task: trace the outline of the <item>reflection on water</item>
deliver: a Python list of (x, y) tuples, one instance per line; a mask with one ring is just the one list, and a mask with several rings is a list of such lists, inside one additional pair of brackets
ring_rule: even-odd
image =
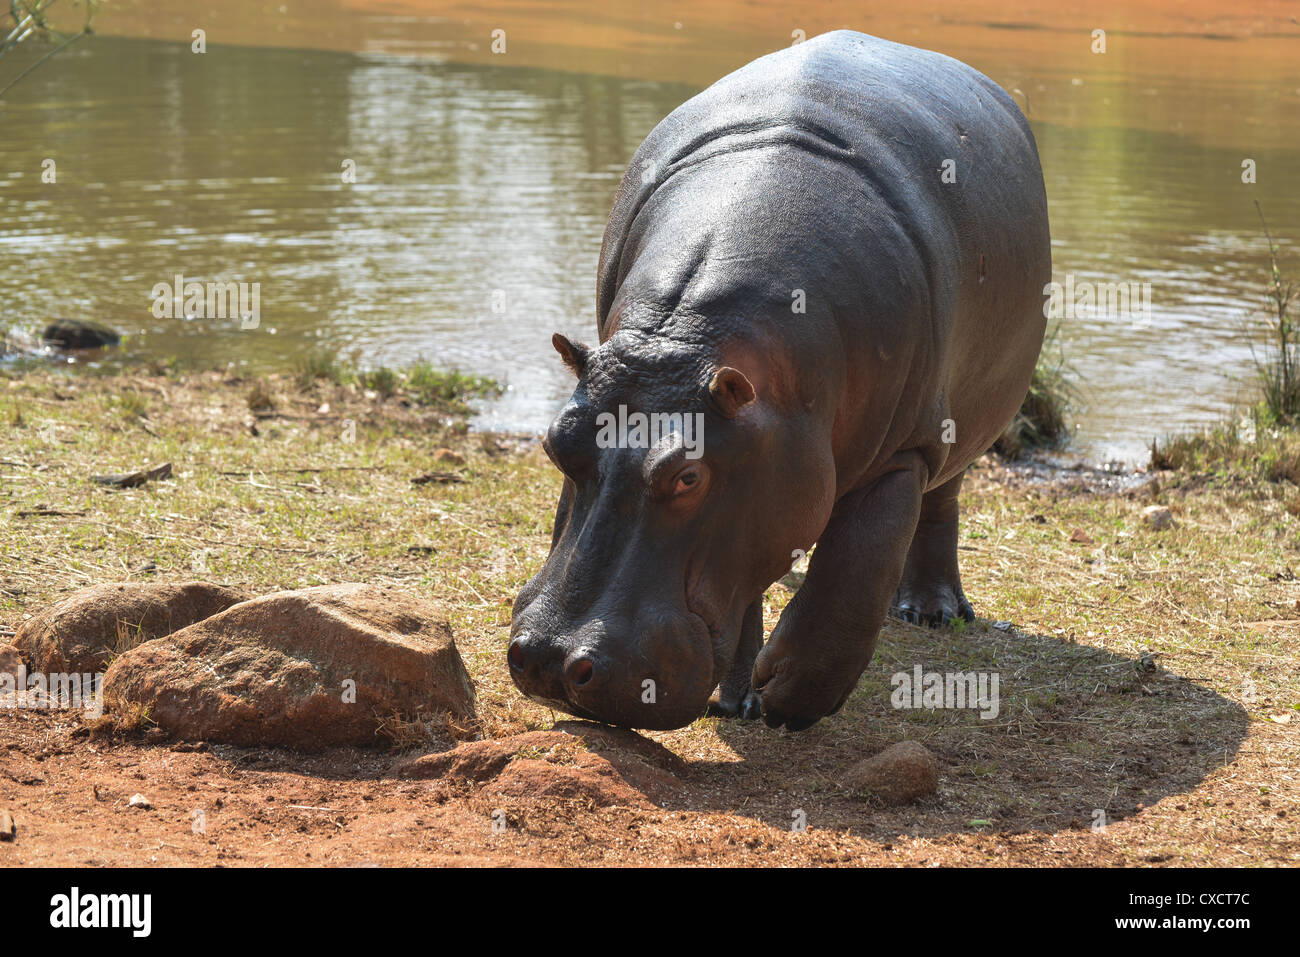
[[(312, 347), (359, 351), (368, 363), (400, 364), (418, 356), (495, 375), (512, 387), (490, 418), (505, 427), (536, 428), (547, 420), (565, 381), (548, 340), (555, 328), (593, 339), (595, 266), (608, 205), (626, 159), (648, 129), (690, 92), (671, 86), (561, 73), (430, 64), (329, 53), (230, 49), (218, 57), (192, 56), (185, 47), (115, 39), (88, 46), (32, 78), (27, 99), (65, 104), (60, 111), (16, 106), (6, 113), (3, 155), (0, 297), (8, 318), (35, 320), (63, 314), (98, 318), (128, 332), (149, 353), (277, 368)], [(180, 272), (186, 279), (261, 282), (260, 328), (243, 332), (237, 322), (154, 319), (149, 291)], [(40, 183), (41, 160), (56, 157), (58, 184)], [(355, 183), (344, 183), (345, 160), (355, 167)]]
[[(594, 340), (594, 276), (603, 224), (621, 171), (645, 132), (697, 87), (532, 68), (506, 68), (340, 53), (228, 47), (197, 57), (181, 44), (100, 37), (71, 50), (32, 74), (0, 112), (0, 324), (36, 324), (56, 315), (98, 319), (132, 334), (132, 350), (277, 369), (313, 347), (359, 352), (366, 363), (400, 364), (417, 356), (499, 377), (511, 387), (482, 419), (489, 426), (540, 431), (572, 385), (548, 344), (552, 330)], [(1166, 131), (1044, 120), (1039, 101), (1031, 109), (1047, 176), (1058, 279), (1152, 283), (1152, 320), (1078, 317), (1061, 325), (1066, 355), (1085, 386), (1082, 443), (1092, 456), (1139, 459), (1150, 436), (1218, 419), (1252, 366), (1241, 321), (1262, 294), (1267, 257), (1252, 200), (1259, 197), (1283, 246), (1300, 222), (1300, 155), (1275, 146), (1210, 146)], [(152, 286), (180, 274), (187, 279), (261, 282), (261, 324), (242, 332), (237, 321), (157, 319), (150, 312)], [(1248, 110), (1259, 92), (1241, 84), (1218, 91)], [(1257, 160), (1259, 185), (1240, 184), (1242, 156)], [(41, 183), (43, 160), (56, 163), (57, 183)], [(355, 166), (355, 183), (343, 182), (348, 160)], [(1030, 98), (1048, 95), (1026, 81)]]

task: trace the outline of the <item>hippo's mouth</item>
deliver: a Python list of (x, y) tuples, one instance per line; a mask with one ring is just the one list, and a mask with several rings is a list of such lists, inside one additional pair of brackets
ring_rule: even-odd
[(697, 620), (706, 630), (714, 659), (714, 677), (717, 677), (718, 669), (717, 651), (722, 645), (721, 627), (716, 624), (710, 617), (698, 611), (692, 601), (692, 590), (688, 582), (684, 592), (684, 604), (689, 615)]
[(557, 699), (528, 694), (528, 698), (533, 701), (572, 716), (601, 723), (609, 723), (591, 712), (567, 700)]

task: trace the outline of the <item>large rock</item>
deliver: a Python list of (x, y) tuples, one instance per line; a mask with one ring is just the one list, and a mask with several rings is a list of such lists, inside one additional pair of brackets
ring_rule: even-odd
[(630, 731), (577, 722), (561, 722), (552, 730), (466, 743), (448, 751), (401, 761), (393, 771), (399, 777), (411, 779), (439, 779), (449, 794), (453, 791), (467, 791), (488, 799), (503, 798), (576, 801), (585, 806), (603, 807), (612, 806), (649, 807), (666, 802), (682, 790), (681, 776), (688, 774), (686, 763), (663, 746)]
[(893, 744), (878, 754), (859, 762), (846, 773), (843, 781), (850, 789), (870, 793), (889, 805), (903, 804), (937, 790), (939, 769), (937, 760), (931, 752), (918, 742), (904, 741)]
[(353, 584), (324, 586), (277, 593), (247, 601), (185, 629), (140, 646), (115, 661), (104, 678), (104, 702), (111, 711), (133, 704), (148, 706), (150, 719), (175, 737), (252, 746), (278, 746), (310, 751), (338, 745), (373, 745), (382, 741), (381, 728), (390, 721), (444, 712), (461, 719), (473, 715), (475, 695), (445, 615), (437, 606), (415, 600), (387, 587)]
[(104, 671), (111, 657), (125, 652), (139, 643), (175, 632), (228, 608), (248, 597), (236, 590), (204, 582), (175, 583), (118, 583), (101, 585), (78, 591), (20, 624), (13, 641), (31, 671), (50, 673), (96, 673)]

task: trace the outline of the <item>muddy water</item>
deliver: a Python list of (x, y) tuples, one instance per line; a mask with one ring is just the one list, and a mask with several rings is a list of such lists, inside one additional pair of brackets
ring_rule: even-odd
[[(826, 13), (833, 6), (766, 3), (498, 5), (348, 2), (286, 7), (125, 1), (100, 15), (100, 36), (83, 41), (28, 76), (0, 108), (0, 324), (30, 325), (61, 315), (99, 319), (130, 333), (133, 352), (276, 369), (318, 347), (357, 353), (364, 362), (398, 364), (418, 356), (501, 378), (510, 390), (481, 417), (486, 426), (539, 430), (566, 395), (570, 381), (548, 346), (552, 330), (594, 338), (594, 271), (604, 220), (622, 168), (642, 137), (667, 112), (715, 77), (804, 33), (847, 25), (951, 53), (987, 72), (1025, 105), (1039, 141), (1050, 197), (1057, 279), (1079, 291), (1096, 283), (1137, 283), (1138, 301), (1125, 310), (1074, 309), (1061, 320), (1060, 341), (1082, 388), (1078, 445), (1090, 458), (1140, 460), (1151, 436), (1216, 421), (1240, 394), (1252, 371), (1248, 315), (1261, 304), (1268, 259), (1253, 200), (1260, 200), (1287, 262), (1300, 275), (1300, 28), (1275, 4), (1233, 18), (1189, 4), (1138, 3), (1086, 15), (1035, 2), (951, 14), (927, 3), (873, 5), (870, 16)], [(254, 330), (230, 320), (154, 316), (152, 290), (176, 277), (258, 283), (260, 318)], [(207, 30), (207, 53), (191, 53), (192, 30)], [(15, 56), (0, 69), (1, 86), (24, 64)], [(1091, 52), (1096, 28), (1106, 28), (1106, 53)], [(1242, 160), (1253, 159), (1257, 183), (1242, 183)], [(505, 29), (505, 52), (491, 51), (495, 29)], [(56, 182), (42, 181), (51, 159)]]

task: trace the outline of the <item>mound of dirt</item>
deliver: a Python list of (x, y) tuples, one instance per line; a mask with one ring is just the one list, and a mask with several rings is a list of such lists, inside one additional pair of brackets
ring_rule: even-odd
[(133, 705), (147, 708), (150, 719), (174, 737), (247, 746), (280, 746), (311, 752), (338, 745), (366, 746), (384, 742), (381, 729), (389, 722), (443, 712), (462, 720), (474, 714), (474, 688), (457, 650), (445, 613), (437, 606), (413, 599), (387, 587), (351, 583), (276, 593), (247, 601), (168, 636), (145, 643), (114, 661), (104, 678), (104, 701), (111, 712)]
[(471, 742), (442, 753), (425, 755), (399, 763), (393, 770), (398, 777), (418, 779), (441, 779), (450, 791), (470, 791), (485, 797), (504, 797), (543, 800), (575, 800), (592, 807), (623, 806), (649, 808), (666, 801), (681, 791), (686, 765), (677, 755), (634, 732), (575, 722), (561, 722), (552, 731), (537, 731), (500, 739)]
[(913, 741), (904, 741), (893, 744), (881, 752), (856, 764), (845, 774), (843, 781), (852, 790), (868, 792), (889, 805), (901, 805), (938, 790), (938, 762), (934, 755), (920, 743)]
[(97, 673), (105, 670), (111, 657), (140, 643), (172, 633), (207, 618), (245, 600), (247, 596), (235, 590), (210, 583), (197, 581), (177, 583), (108, 583), (80, 590), (36, 614), (18, 627), (13, 642), (31, 671), (48, 673)]

